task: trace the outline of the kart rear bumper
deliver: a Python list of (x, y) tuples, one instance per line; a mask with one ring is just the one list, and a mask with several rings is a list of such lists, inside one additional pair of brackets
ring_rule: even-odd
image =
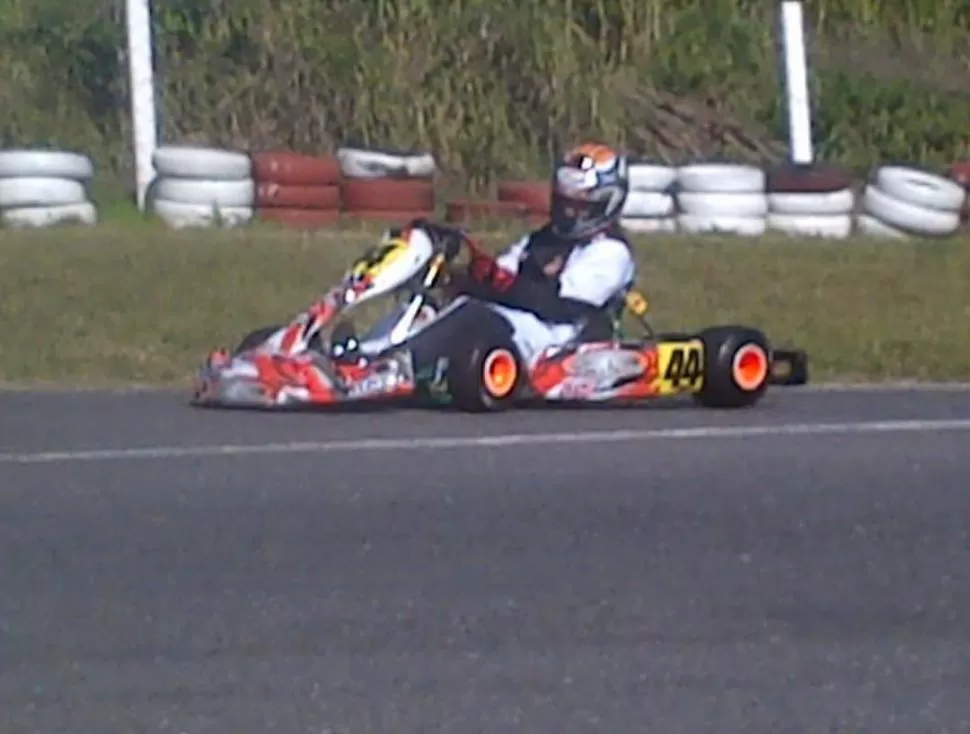
[(796, 386), (805, 385), (808, 381), (808, 356), (804, 350), (796, 349), (773, 349), (771, 357), (771, 368), (769, 380), (769, 384), (773, 386)]

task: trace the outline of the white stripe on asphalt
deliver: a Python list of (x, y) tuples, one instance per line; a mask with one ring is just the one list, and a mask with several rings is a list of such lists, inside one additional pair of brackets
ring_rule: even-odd
[(525, 433), (472, 437), (368, 438), (313, 442), (293, 442), (258, 444), (227, 444), (184, 446), (155, 446), (140, 448), (115, 448), (14, 453), (0, 453), (0, 464), (34, 465), (41, 464), (83, 463), (143, 460), (169, 460), (191, 458), (238, 457), (295, 454), (353, 453), (413, 450), (479, 448), (511, 448), (525, 446), (554, 446), (558, 445), (679, 440), (710, 440), (761, 437), (881, 434), (934, 432), (970, 432), (970, 419), (958, 420), (913, 420), (737, 426), (700, 426), (696, 427), (559, 433)]

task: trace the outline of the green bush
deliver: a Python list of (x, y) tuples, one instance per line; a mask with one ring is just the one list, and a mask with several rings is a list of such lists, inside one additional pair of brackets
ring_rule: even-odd
[[(718, 156), (759, 161), (781, 158), (785, 145), (773, 0), (278, 0), (154, 0), (163, 139), (243, 147), (322, 151), (348, 141), (381, 146), (431, 148), (460, 183), (478, 189), (498, 177), (535, 175), (558, 145), (587, 136), (605, 137), (652, 156), (673, 160)], [(970, 101), (964, 75), (970, 63), (970, 0), (812, 0), (807, 11), (813, 31), (813, 79), (820, 155), (862, 169), (886, 159), (944, 165), (963, 155)], [(109, 171), (123, 171), (131, 166), (122, 0), (7, 0), (0, 9), (0, 144), (55, 144), (87, 150)]]

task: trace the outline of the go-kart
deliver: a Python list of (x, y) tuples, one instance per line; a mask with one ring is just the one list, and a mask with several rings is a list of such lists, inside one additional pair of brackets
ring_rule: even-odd
[[(773, 386), (804, 384), (807, 380), (807, 357), (803, 351), (774, 349), (765, 334), (753, 327), (738, 325), (716, 326), (693, 333), (656, 333), (650, 325), (646, 298), (631, 288), (615, 306), (615, 333), (611, 339), (587, 340), (579, 337), (572, 343), (552, 348), (526, 363), (509, 330), (495, 317), (447, 332), (430, 363), (416, 364), (408, 339), (437, 320), (449, 318), (456, 300), (444, 304), (434, 292), (447, 281), (453, 259), (423, 227), (415, 226), (385, 232), (380, 242), (356, 260), (332, 290), (286, 325), (261, 328), (248, 334), (235, 349), (214, 350), (200, 367), (191, 402), (196, 406), (271, 408), (332, 406), (369, 401), (411, 401), (478, 412), (539, 403), (568, 402), (627, 403), (686, 394), (705, 407), (738, 408), (753, 405)], [(371, 329), (359, 335), (349, 320), (350, 312), (381, 297), (393, 297), (398, 304)], [(641, 333), (631, 338), (622, 328), (623, 313), (631, 314)], [(455, 231), (475, 258), (487, 257), (464, 232)]]

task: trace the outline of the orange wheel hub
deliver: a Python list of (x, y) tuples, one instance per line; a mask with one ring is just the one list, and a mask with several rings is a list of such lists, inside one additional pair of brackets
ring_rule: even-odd
[(745, 391), (753, 391), (758, 389), (767, 378), (770, 366), (768, 356), (763, 348), (755, 344), (748, 344), (741, 348), (735, 355), (732, 366), (732, 377), (739, 388)]
[(503, 398), (508, 396), (514, 388), (518, 377), (519, 369), (515, 356), (508, 349), (494, 349), (486, 357), (483, 364), (482, 381), (485, 390), (494, 398)]

